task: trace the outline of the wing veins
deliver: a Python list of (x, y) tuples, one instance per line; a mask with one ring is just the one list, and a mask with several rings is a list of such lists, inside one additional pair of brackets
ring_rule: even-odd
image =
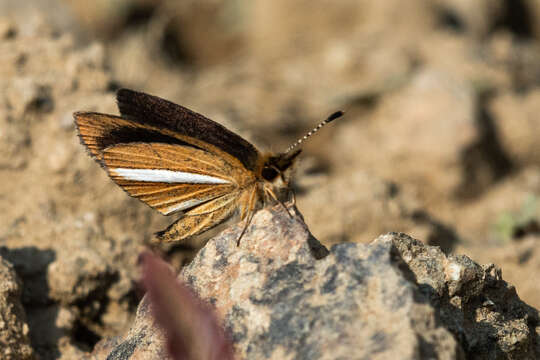
[[(216, 166), (216, 165), (196, 157), (192, 155), (188, 155), (184, 154), (182, 155), (189, 159), (203, 163), (217, 170), (220, 170), (220, 167)], [(218, 157), (217, 155), (212, 153), (212, 155)], [(168, 151), (164, 151), (166, 152), (173, 153), (169, 151)], [(222, 159), (221, 157), (218, 158)], [(225, 159), (224, 161), (226, 162)], [(209, 153), (208, 151), (207, 153)]]
[[(158, 157), (149, 156), (144, 154), (137, 154), (115, 150), (114, 147), (106, 150), (107, 153), (113, 154), (126, 155), (130, 157), (136, 157), (152, 159), (158, 159), (161, 161), (165, 161), (170, 163), (175, 164), (181, 165), (181, 163), (173, 159)], [(191, 155), (182, 154), (186, 159), (191, 160), (197, 162), (203, 163), (217, 170), (220, 170), (220, 167), (216, 166), (216, 165)], [(165, 150), (166, 151), (161, 151), (174, 155), (174, 152), (169, 151)], [(180, 147), (182, 145), (176, 145)], [(154, 151), (155, 153), (155, 149), (151, 149)], [(214, 156), (218, 155), (213, 154)]]
[[(164, 192), (173, 191), (180, 189), (183, 187), (188, 187), (192, 184), (177, 184), (179, 185), (169, 186), (165, 186), (159, 189), (152, 190), (144, 192), (140, 191), (137, 191), (137, 196), (143, 196), (156, 194)], [(128, 185), (123, 187), (127, 190), (129, 190), (135, 192), (136, 190), (135, 186), (131, 187)], [(227, 184), (222, 184), (218, 185), (212, 185), (214, 186), (218, 186), (225, 185)], [(151, 184), (153, 183), (149, 183), (149, 185)]]
[[(229, 194), (225, 194), (200, 204), (184, 214), (184, 216), (198, 216), (203, 215), (210, 214), (221, 209), (226, 206), (229, 206), (238, 196), (238, 192), (234, 192), (236, 193)], [(208, 202), (213, 201), (220, 199), (220, 198), (231, 195), (231, 197), (228, 201), (222, 203), (217, 207), (207, 211), (196, 213), (190, 214), (189, 212), (198, 208), (204, 205), (208, 205)], [(232, 196), (233, 194), (236, 196)]]
[[(194, 198), (196, 199), (196, 195), (200, 194), (213, 189), (203, 189), (195, 192), (191, 192), (177, 197), (167, 199), (167, 201), (160, 202), (156, 203), (153, 203), (153, 206), (158, 206), (167, 205), (171, 204), (184, 202), (190, 198)], [(208, 201), (227, 195), (226, 193), (221, 195), (216, 195), (215, 197), (211, 197), (206, 201), (205, 202), (200, 204), (201, 205), (207, 202)], [(201, 200), (202, 199), (198, 199), (196, 200)]]

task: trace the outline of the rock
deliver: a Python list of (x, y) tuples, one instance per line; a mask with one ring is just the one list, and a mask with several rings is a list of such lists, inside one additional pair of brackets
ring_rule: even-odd
[(28, 130), (21, 125), (9, 118), (4, 108), (0, 108), (0, 126), (3, 130), (0, 134), (0, 152), (4, 155), (0, 160), (0, 168), (7, 169), (22, 169), (27, 163), (27, 159), (24, 150), (30, 146), (30, 136)]
[[(394, 183), (384, 181), (363, 171), (355, 171), (342, 174), (337, 174), (331, 178), (324, 177), (316, 182), (309, 183), (306, 179), (311, 177), (298, 175), (297, 182), (301, 190), (297, 198), (299, 208), (303, 209), (303, 214), (310, 229), (314, 236), (327, 246), (336, 243), (346, 241), (367, 243), (380, 234), (392, 231), (405, 232), (417, 238), (426, 239), (430, 245), (438, 245), (446, 252), (451, 251), (457, 241), (457, 236), (449, 226), (428, 213), (419, 205), (419, 201), (407, 187), (401, 187)], [(336, 208), (328, 204), (340, 204)]]
[[(400, 194), (397, 194), (396, 186), (361, 171), (337, 175), (332, 178), (323, 178), (318, 183), (304, 185), (310, 177), (300, 174), (297, 178), (301, 190), (297, 198), (299, 208), (304, 209), (302, 213), (311, 232), (323, 243), (327, 245), (344, 241), (367, 243), (379, 234), (396, 229), (409, 233), (411, 229), (411, 221), (407, 221)], [(339, 208), (327, 205), (333, 203), (340, 204)], [(411, 200), (406, 205), (413, 205)]]
[[(183, 269), (180, 277), (189, 283), (199, 296), (212, 304), (230, 334), (238, 358), (257, 359), (307, 358), (334, 359), (388, 358), (411, 359), (464, 359), (515, 358), (532, 359), (540, 355), (538, 347), (539, 313), (521, 301), (512, 286), (503, 281), (500, 270), (493, 265), (480, 266), (465, 256), (445, 256), (440, 249), (426, 245), (403, 234), (391, 233), (380, 237), (368, 245), (349, 243), (336, 244), (327, 252), (310, 234), (297, 211), (292, 218), (279, 206), (258, 211), (238, 248), (235, 243), (242, 228), (241, 224), (233, 226), (208, 242), (189, 266)], [(93, 359), (161, 359), (164, 353), (162, 334), (155, 327), (146, 297), (139, 306), (136, 319), (130, 331), (122, 338), (104, 340), (93, 355)]]
[(19, 277), (23, 280), (22, 293), (22, 301), (24, 305), (32, 305), (33, 308), (43, 305), (48, 305), (50, 301), (48, 294), (49, 289), (46, 277), (47, 268), (55, 257), (54, 252), (49, 250), (41, 250), (35, 247), (25, 247), (13, 248), (1, 246), (0, 249), (0, 255), (12, 264)]
[(71, 0), (69, 1), (59, 1), (64, 5), (68, 5), (69, 15), (78, 27), (82, 27), (86, 33), (89, 33), (99, 37), (111, 37), (116, 36), (129, 25), (133, 26), (141, 22), (144, 22), (146, 17), (149, 17), (155, 9), (161, 2), (132, 0), (123, 0), (113, 3), (103, 0), (98, 0), (90, 4), (81, 0)]
[[(455, 229), (466, 238), (480, 238), (484, 240), (478, 245), (483, 249), (487, 244), (494, 245), (500, 245), (509, 240), (512, 234), (508, 233), (515, 224), (523, 221), (537, 219), (540, 215), (540, 208), (537, 204), (538, 200), (534, 194), (540, 193), (540, 168), (528, 167), (507, 177), (492, 187), (473, 202), (468, 203), (461, 207), (460, 211), (455, 213), (453, 219), (447, 218), (449, 222), (457, 224)], [(510, 223), (505, 223), (508, 216), (520, 219), (509, 219)]]
[(4, 91), (0, 95), (0, 178), (4, 181), (0, 196), (0, 255), (12, 263), (23, 284), (21, 302), (27, 314), (31, 344), (36, 355), (45, 360), (53, 359), (91, 349), (100, 338), (125, 331), (134, 315), (137, 302), (135, 279), (137, 256), (142, 243), (150, 238), (153, 232), (165, 227), (164, 218), (161, 225), (151, 225), (159, 216), (143, 206), (138, 207), (108, 179), (106, 174), (87, 156), (74, 131), (72, 113), (76, 110), (90, 110), (112, 113), (116, 110), (114, 95), (110, 88), (112, 80), (106, 64), (107, 57), (103, 45), (74, 43), (72, 36), (43, 29), (39, 23), (32, 26), (30, 17), (25, 24), (9, 24), (11, 34), (0, 43), (0, 71), (0, 85)]
[(22, 289), (22, 285), (12, 265), (0, 256), (0, 358), (7, 360), (15, 360), (34, 359), (33, 349), (30, 345), (29, 330), (29, 326), (26, 320), (26, 315), (21, 302)]
[(70, 336), (74, 329), (74, 324), (76, 316), (71, 312), (56, 304), (43, 305), (31, 307), (27, 305), (28, 320), (31, 331), (32, 346), (37, 354), (41, 357), (47, 359), (51, 359), (55, 358), (65, 350), (73, 346), (70, 342)]
[(526, 20), (530, 20), (529, 24), (532, 28), (532, 32), (535, 38), (540, 38), (540, 24), (539, 26), (540, 18), (540, 3), (536, 1), (526, 1), (528, 2), (523, 2), (522, 6), (526, 6), (526, 11), (522, 15), (527, 15)]
[[(406, 9), (396, 10), (400, 8), (400, 2), (395, 0), (388, 0), (384, 2), (379, 2), (344, 0), (335, 3), (330, 6), (324, 1), (313, 1), (303, 0), (292, 3), (285, 0), (280, 0), (269, 2), (260, 2), (253, 4), (251, 15), (253, 19), (248, 36), (250, 40), (250, 50), (264, 61), (301, 55), (305, 56), (311, 52), (316, 52), (330, 44), (340, 44), (345, 38), (349, 44), (345, 46), (354, 48), (363, 43), (369, 43), (373, 46), (377, 46), (376, 41), (371, 42), (381, 36), (391, 41), (395, 38), (405, 38), (416, 33), (426, 32), (430, 27), (432, 20), (429, 15), (430, 7), (424, 2), (415, 0), (408, 2)], [(361, 72), (365, 64), (360, 62), (354, 67)], [(403, 10), (407, 11), (407, 16), (403, 17)], [(309, 7), (312, 11), (307, 12), (303, 10)], [(302, 16), (290, 16), (295, 13)], [(323, 70), (320, 75), (325, 75)], [(386, 26), (391, 23), (391, 27)]]
[(538, 346), (540, 339), (540, 319), (538, 311), (520, 300), (514, 287), (503, 280), (500, 269), (492, 264), (480, 266), (464, 255), (451, 255), (447, 257), (437, 248), (427, 246), (403, 234), (395, 234), (392, 241), (401, 257), (415, 276), (419, 291), (425, 295), (436, 309), (440, 320), (444, 327), (453, 333), (468, 358), (475, 359), (512, 358), (521, 359), (536, 359), (540, 354)]
[(16, 29), (12, 21), (11, 21), (6, 18), (1, 18), (0, 21), (0, 39), (4, 40), (14, 38), (16, 35)]
[(416, 73), (407, 86), (399, 91), (384, 97), (373, 113), (361, 123), (349, 122), (336, 128), (336, 143), (341, 144), (331, 154), (336, 164), (340, 164), (344, 171), (353, 168), (361, 168), (382, 178), (403, 184), (414, 184), (419, 190), (420, 199), (435, 197), (438, 202), (444, 194), (450, 198), (463, 183), (463, 165), (462, 154), (469, 147), (478, 141), (479, 135), (475, 121), (476, 112), (475, 95), (472, 86), (461, 79), (456, 78), (447, 72), (439, 69), (426, 67)]
[(437, 0), (434, 2), (439, 8), (442, 25), (452, 26), (456, 31), (466, 31), (478, 37), (486, 36), (493, 27), (495, 22), (500, 18), (503, 11), (503, 0), (483, 0), (472, 2), (465, 0)]
[(93, 298), (100, 297), (109, 288), (111, 284), (118, 275), (108, 266), (105, 259), (93, 249), (89, 248), (82, 248), (60, 257), (48, 267), (48, 282), (50, 289), (50, 297), (65, 304), (72, 304), (83, 301), (89, 301)]
[[(535, 91), (540, 73), (540, 65), (537, 60), (540, 53), (540, 47), (537, 41), (520, 41), (522, 38), (519, 33), (503, 31), (498, 31), (491, 39), (486, 49), (486, 55), (493, 59), (493, 63), (503, 64), (506, 75), (511, 81), (511, 86), (507, 90), (513, 92), (522, 93), (528, 90)], [(517, 52), (521, 56), (514, 56)], [(527, 14), (522, 14), (525, 18)]]
[[(0, 253), (13, 264), (23, 283), (22, 296), (35, 354), (44, 360), (65, 357), (78, 358), (77, 351), (90, 349), (99, 338), (125, 334), (137, 307), (137, 254), (154, 233), (172, 222), (126, 196), (86, 154), (75, 135), (71, 112), (81, 110), (117, 113), (113, 90), (120, 86), (133, 87), (184, 104), (237, 131), (262, 149), (282, 150), (330, 112), (343, 108), (348, 114), (306, 143), (304, 160), (310, 156), (317, 162), (316, 170), (303, 176), (309, 182), (318, 176), (329, 179), (299, 195), (299, 205), (317, 239), (334, 243), (349, 240), (366, 242), (387, 231), (403, 231), (430, 244), (442, 244), (437, 233), (447, 234), (470, 257), (497, 263), (523, 299), (538, 307), (540, 302), (534, 276), (538, 262), (537, 240), (513, 241), (494, 251), (489, 231), (498, 214), (519, 207), (524, 192), (520, 181), (505, 183), (513, 176), (538, 164), (534, 116), (540, 70), (536, 2), (485, 0), (473, 3), (462, 0), (412, 1), (286, 1), (262, 2), (236, 1), (224, 4), (213, 1), (166, 2), (132, 0), (88, 2), (78, 1), (0, 1), (0, 68), (0, 214)], [(452, 290), (452, 301), (472, 301), (467, 295), (478, 296), (483, 270), (459, 258), (451, 267), (434, 275), (458, 280), (437, 283), (441, 301)], [(492, 177), (493, 147), (486, 146), (472, 158), (469, 149), (498, 143), (507, 153), (514, 172)], [(466, 29), (441, 24), (441, 4), (458, 16)], [(195, 251), (182, 243), (165, 248), (168, 257)], [(122, 343), (116, 354), (137, 344), (137, 337), (126, 343), (123, 336), (104, 344)], [(461, 347), (469, 354), (471, 336), (455, 330)], [(242, 48), (238, 54), (222, 46), (221, 35)], [(471, 189), (471, 198), (454, 197), (456, 186)], [(526, 333), (512, 330), (520, 347)], [(37, 21), (30, 11), (42, 11), (46, 21)], [(218, 37), (205, 38), (198, 35), (206, 28)], [(509, 259), (487, 257), (498, 253), (515, 254)], [(52, 26), (58, 19), (66, 19), (72, 26)], [(95, 29), (103, 43), (97, 43), (87, 29)], [(80, 270), (72, 257), (89, 261)], [(197, 16), (197, 3), (208, 8)], [(456, 313), (470, 320), (477, 315)], [(487, 92), (493, 101), (478, 98)]]
[(529, 304), (538, 309), (540, 305), (538, 301), (538, 282), (536, 276), (523, 276), (522, 272), (528, 272), (533, 275), (540, 266), (540, 234), (532, 235), (532, 234), (520, 239), (515, 239), (499, 246), (492, 245), (487, 248), (486, 246), (478, 246), (469, 249), (469, 253), (478, 261), (491, 261), (495, 260), (504, 270), (505, 278), (515, 286), (521, 298)]
[(494, 125), (497, 129), (499, 141), (505, 150), (518, 165), (535, 165), (539, 163), (540, 159), (540, 146), (536, 135), (540, 126), (540, 120), (537, 115), (540, 110), (540, 90), (534, 90), (524, 94), (518, 94), (506, 92), (495, 96), (489, 103), (489, 108), (494, 120)]

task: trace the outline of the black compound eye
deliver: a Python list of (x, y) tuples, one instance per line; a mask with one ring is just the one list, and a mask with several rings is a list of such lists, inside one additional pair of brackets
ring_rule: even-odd
[(269, 167), (264, 167), (262, 170), (261, 174), (264, 180), (271, 181), (275, 179), (279, 174), (277, 170), (273, 168)]

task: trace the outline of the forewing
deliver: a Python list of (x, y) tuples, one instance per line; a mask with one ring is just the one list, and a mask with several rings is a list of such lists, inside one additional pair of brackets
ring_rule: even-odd
[(183, 145), (187, 143), (176, 137), (174, 133), (157, 128), (132, 121), (117, 116), (91, 112), (76, 112), (74, 115), (77, 131), (82, 143), (86, 146), (90, 153), (96, 160), (101, 161), (103, 151), (108, 147), (124, 143), (143, 142), (156, 142)]
[(134, 121), (159, 127), (163, 127), (185, 136), (198, 139), (205, 143), (210, 144), (240, 160), (244, 167), (249, 170), (255, 170), (259, 154), (256, 148), (247, 141), (219, 124), (199, 114), (184, 107), (158, 97), (126, 89), (120, 89), (117, 93), (117, 103), (122, 116)]
[(226, 163), (235, 168), (245, 171), (245, 167), (241, 161), (230, 154), (211, 144), (205, 142), (195, 137), (191, 137), (174, 131), (162, 126), (158, 126), (151, 123), (145, 123), (112, 115), (90, 112), (78, 112), (74, 114), (77, 131), (82, 143), (86, 146), (90, 153), (99, 163), (103, 165), (102, 159), (104, 150), (115, 145), (138, 142), (160, 143), (187, 146), (206, 151), (220, 157)]
[(110, 177), (130, 195), (141, 200), (166, 215), (179, 211), (199, 207), (209, 201), (234, 192), (238, 189), (238, 170), (219, 157), (202, 150), (187, 146), (158, 143), (131, 143), (115, 145), (107, 148), (102, 152), (102, 161)]

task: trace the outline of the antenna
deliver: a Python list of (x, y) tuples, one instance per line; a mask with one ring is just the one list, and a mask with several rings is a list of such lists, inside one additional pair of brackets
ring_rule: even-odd
[(318, 131), (325, 125), (342, 116), (345, 113), (342, 111), (337, 111), (328, 116), (325, 120), (320, 123), (314, 128), (301, 138), (294, 142), (285, 152), (285, 154), (290, 152), (292, 150), (298, 146), (307, 139)]

